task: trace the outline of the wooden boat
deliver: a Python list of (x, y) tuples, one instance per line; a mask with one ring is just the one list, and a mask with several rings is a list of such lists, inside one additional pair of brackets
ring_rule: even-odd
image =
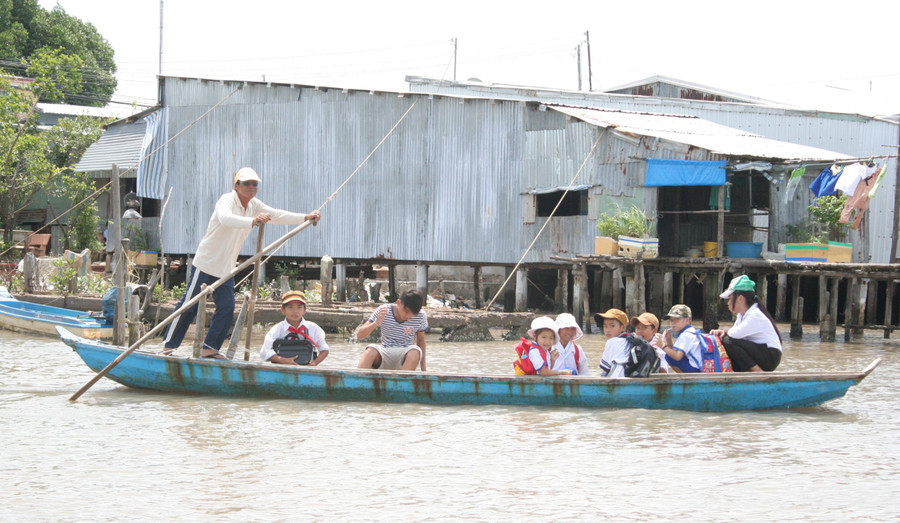
[(21, 332), (36, 333), (57, 336), (56, 326), (60, 326), (83, 338), (92, 339), (112, 338), (113, 328), (112, 321), (102, 318), (93, 318), (89, 313), (68, 309), (20, 301), (11, 296), (5, 287), (0, 286), (0, 327)]
[[(657, 375), (644, 379), (581, 377), (541, 377), (506, 375), (468, 375), (288, 366), (237, 361), (168, 357), (135, 350), (107, 373), (107, 377), (128, 387), (170, 392), (252, 397), (285, 397), (290, 398), (436, 404), (493, 404), (605, 408), (641, 408), (722, 411), (809, 407), (843, 396), (849, 388), (864, 379), (881, 361), (876, 360), (861, 372), (833, 372), (825, 373), (791, 372)], [(123, 348), (77, 337), (63, 328), (57, 328), (62, 341), (72, 347), (91, 369), (98, 373), (124, 352)]]

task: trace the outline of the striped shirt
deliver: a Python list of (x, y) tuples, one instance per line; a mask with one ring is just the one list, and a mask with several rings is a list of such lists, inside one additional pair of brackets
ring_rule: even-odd
[[(415, 344), (416, 334), (419, 332), (425, 332), (429, 328), (425, 311), (421, 310), (415, 315), (406, 321), (401, 323), (397, 321), (394, 315), (394, 305), (385, 305), (381, 307), (389, 307), (381, 326), (382, 345), (385, 347), (407, 347)], [(376, 323), (380, 306), (370, 316), (367, 321)]]

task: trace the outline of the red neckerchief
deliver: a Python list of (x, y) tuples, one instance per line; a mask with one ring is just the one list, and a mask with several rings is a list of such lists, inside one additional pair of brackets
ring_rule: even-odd
[(289, 325), (288, 329), (289, 333), (298, 334), (302, 336), (312, 343), (314, 347), (318, 348), (318, 346), (308, 335), (308, 330), (306, 326), (301, 324), (300, 328), (294, 327)]

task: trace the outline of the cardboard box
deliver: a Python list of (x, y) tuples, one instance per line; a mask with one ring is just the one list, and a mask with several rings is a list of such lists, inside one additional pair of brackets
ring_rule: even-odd
[(815, 243), (786, 243), (786, 254), (785, 259), (789, 261), (827, 262), (828, 256), (828, 245)]
[(852, 261), (853, 251), (853, 245), (849, 243), (832, 242), (828, 241), (827, 260), (830, 263), (849, 263)]
[(139, 266), (147, 266), (152, 267), (157, 265), (158, 261), (158, 253), (154, 251), (128, 251), (128, 257), (132, 264)]
[(595, 237), (595, 250), (594, 254), (612, 256), (618, 254), (618, 242), (609, 237), (601, 236), (603, 237)]
[(644, 258), (656, 258), (658, 254), (658, 238), (636, 238), (624, 236), (620, 236), (618, 241), (619, 247), (619, 254), (623, 256), (635, 258), (639, 257)]

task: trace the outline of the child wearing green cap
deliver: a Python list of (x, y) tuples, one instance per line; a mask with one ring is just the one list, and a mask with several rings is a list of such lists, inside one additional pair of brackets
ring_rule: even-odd
[(755, 282), (745, 275), (732, 279), (729, 286), (719, 297), (728, 300), (729, 310), (737, 316), (731, 329), (718, 329), (709, 332), (720, 337), (731, 361), (735, 372), (758, 372), (775, 370), (780, 363), (783, 351), (782, 340), (773, 319), (755, 292)]

